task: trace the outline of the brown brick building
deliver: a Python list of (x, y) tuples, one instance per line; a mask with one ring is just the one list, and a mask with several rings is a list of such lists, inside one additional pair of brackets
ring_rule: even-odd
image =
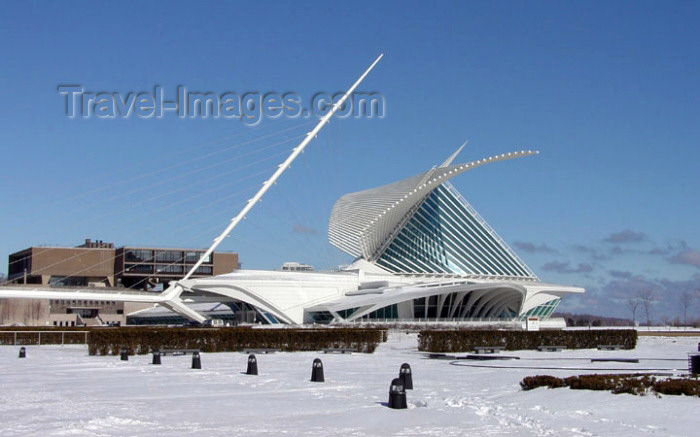
[[(113, 243), (100, 242), (87, 239), (83, 245), (72, 247), (54, 247), (34, 246), (9, 255), (8, 280), (16, 284), (34, 284), (66, 286), (119, 287), (135, 288), (147, 290), (155, 287), (159, 284), (182, 278), (204, 253), (202, 249), (139, 247), (126, 246), (115, 248)], [(211, 276), (230, 272), (240, 267), (237, 253), (223, 252), (215, 252), (198, 268), (193, 277)]]
[[(120, 287), (149, 290), (166, 287), (169, 281), (181, 279), (206, 251), (199, 249), (140, 247), (127, 246), (116, 248), (113, 243), (86, 240), (84, 244), (74, 247), (57, 247), (35, 246), (9, 255), (8, 282), (12, 284), (30, 284), (60, 287)], [(61, 298), (57, 295), (57, 299), (0, 299), (0, 323), (8, 324), (15, 323), (29, 325), (70, 326), (89, 326), (110, 324), (121, 325), (126, 323), (126, 314), (150, 305), (100, 300), (82, 300)], [(239, 268), (238, 253), (215, 252), (199, 266), (193, 277), (203, 277), (227, 273)]]

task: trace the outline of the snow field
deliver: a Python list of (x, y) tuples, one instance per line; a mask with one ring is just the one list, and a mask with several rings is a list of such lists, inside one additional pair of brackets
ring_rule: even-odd
[[(384, 435), (485, 436), (573, 436), (698, 435), (700, 398), (616, 395), (606, 392), (579, 391), (566, 388), (522, 391), (518, 383), (526, 376), (541, 374), (567, 376), (587, 373), (632, 372), (640, 368), (653, 368), (666, 373), (687, 373), (687, 352), (697, 351), (698, 338), (640, 337), (637, 350), (608, 352), (593, 350), (553, 352), (519, 351), (502, 353), (522, 357), (518, 360), (479, 362), (460, 360), (457, 364), (528, 368), (469, 367), (451, 364), (449, 360), (430, 360), (416, 350), (416, 334), (391, 334), (388, 342), (381, 345), (374, 354), (330, 354), (303, 352), (257, 355), (259, 376), (244, 375), (248, 355), (240, 353), (202, 353), (202, 370), (191, 370), (191, 356), (164, 356), (162, 366), (151, 366), (151, 355), (131, 356), (129, 361), (120, 361), (118, 356), (88, 356), (85, 346), (27, 346), (27, 359), (18, 359), (19, 346), (0, 346), (0, 420), (3, 436), (198, 436), (249, 435), (380, 436)], [(387, 409), (389, 385), (404, 361), (412, 366), (414, 389), (407, 391), (408, 410)], [(326, 383), (310, 383), (312, 360), (322, 358)], [(590, 358), (641, 358), (640, 364), (614, 363), (590, 363)], [(557, 370), (540, 370), (536, 367), (557, 367)]]

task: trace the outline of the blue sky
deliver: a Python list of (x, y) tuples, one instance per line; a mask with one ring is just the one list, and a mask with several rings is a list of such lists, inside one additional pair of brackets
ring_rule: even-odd
[(77, 84), (89, 91), (119, 93), (150, 91), (157, 85), (173, 96), (179, 84), (200, 92), (294, 92), (303, 97), (346, 89), (380, 52), (387, 55), (360, 88), (381, 93), (386, 101), (385, 118), (334, 120), (221, 249), (239, 252), (245, 268), (273, 268), (290, 259), (325, 267), (348, 261), (326, 243), (327, 219), (334, 200), (347, 192), (373, 187), (421, 172), (442, 161), (466, 139), (471, 141), (458, 160), (466, 161), (523, 148), (541, 150), (538, 156), (482, 167), (459, 177), (452, 182), (544, 281), (586, 286), (587, 295), (563, 302), (561, 310), (625, 316), (624, 300), (641, 289), (655, 290), (655, 318), (672, 317), (680, 312), (679, 292), (700, 289), (700, 237), (697, 232), (700, 147), (700, 47), (700, 6), (694, 2), (549, 2), (359, 2), (161, 3), (123, 2), (110, 4), (19, 2), (0, 3), (0, 83), (4, 102), (0, 107), (0, 138), (6, 162), (0, 179), (4, 198), (0, 252), (3, 256), (34, 244), (76, 245), (86, 237), (124, 244), (206, 247), (307, 129), (309, 120), (264, 120), (254, 128), (230, 119), (67, 118), (58, 85)]

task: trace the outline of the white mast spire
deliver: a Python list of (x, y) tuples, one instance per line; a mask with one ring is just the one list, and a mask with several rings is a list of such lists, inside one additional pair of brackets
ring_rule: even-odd
[(334, 104), (332, 108), (306, 136), (290, 155), (278, 168), (268, 180), (264, 182), (260, 190), (250, 199), (242, 210), (232, 219), (230, 223), (219, 236), (214, 239), (212, 244), (209, 248), (183, 278), (183, 280), (189, 279), (199, 266), (203, 263), (206, 258), (212, 254), (217, 247), (230, 233), (234, 228), (246, 215), (297, 157), (330, 119), (334, 114), (342, 105), (348, 97), (382, 58), (384, 54), (381, 54), (339, 100)]

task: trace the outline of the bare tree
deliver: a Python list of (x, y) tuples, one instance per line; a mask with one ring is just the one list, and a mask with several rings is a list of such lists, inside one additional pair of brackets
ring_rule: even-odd
[(680, 302), (682, 306), (683, 310), (683, 325), (687, 327), (687, 314), (688, 310), (692, 304), (694, 297), (695, 297), (693, 293), (687, 290), (686, 290), (681, 293), (680, 298)]
[(640, 299), (639, 295), (632, 297), (627, 300), (626, 304), (631, 313), (633, 325), (637, 324), (636, 323), (636, 313), (640, 303)]
[(655, 302), (653, 290), (644, 290), (639, 293), (639, 298), (645, 313), (647, 323), (647, 327), (651, 325), (651, 321), (650, 317), (653, 307), (654, 302)]

